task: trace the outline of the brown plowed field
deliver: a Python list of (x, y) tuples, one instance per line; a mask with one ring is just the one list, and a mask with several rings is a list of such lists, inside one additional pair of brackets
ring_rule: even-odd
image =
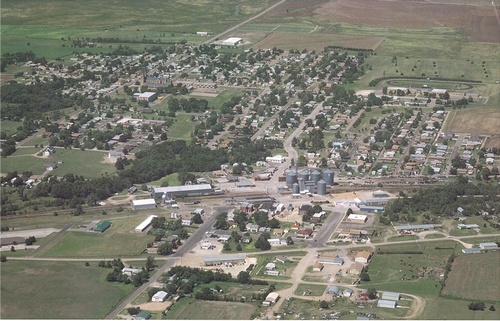
[[(500, 42), (500, 22), (492, 6), (480, 6), (457, 4), (446, 4), (422, 2), (371, 0), (338, 0), (315, 5), (312, 16), (316, 18), (376, 27), (410, 29), (423, 29), (437, 27), (444, 27), (461, 28), (470, 36), (472, 41), (489, 42)], [(308, 10), (300, 10), (296, 13), (307, 14)]]
[(313, 50), (322, 51), (327, 46), (335, 46), (347, 48), (352, 48), (374, 50), (382, 43), (384, 39), (383, 37), (368, 36), (354, 36), (331, 34), (307, 34), (288, 32), (274, 32), (254, 45), (253, 48), (260, 49), (266, 49), (276, 47), (286, 50), (289, 49), (299, 49), (306, 48), (309, 50)]

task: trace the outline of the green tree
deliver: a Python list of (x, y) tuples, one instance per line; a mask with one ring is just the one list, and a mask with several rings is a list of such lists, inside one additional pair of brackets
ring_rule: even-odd
[(139, 307), (131, 307), (127, 309), (128, 314), (131, 315), (137, 315), (141, 310), (141, 308)]
[(5, 255), (1, 255), (0, 258), (0, 262), (6, 262), (7, 261), (7, 257)]
[(152, 256), (148, 256), (145, 267), (146, 267), (146, 271), (150, 271), (155, 270), (153, 269), (157, 266), (156, 265), (154, 261), (154, 257)]
[(245, 284), (249, 283), (251, 279), (250, 276), (249, 272), (245, 271), (240, 271), (237, 277), (238, 282), (244, 284)]
[(360, 277), (361, 281), (365, 282), (369, 282), (370, 280), (369, 274), (366, 272), (362, 272), (360, 275)]
[(173, 253), (173, 247), (172, 243), (168, 242), (167, 242), (160, 245), (157, 250), (157, 254), (162, 255), (169, 255)]
[(368, 291), (368, 295), (369, 299), (376, 299), (377, 297), (377, 290), (374, 288), (368, 288), (367, 291)]
[(325, 309), (327, 309), (329, 306), (328, 302), (324, 300), (321, 300), (319, 304), (320, 308)]
[(242, 247), (241, 244), (238, 243), (236, 247), (237, 252), (238, 251), (242, 251)]

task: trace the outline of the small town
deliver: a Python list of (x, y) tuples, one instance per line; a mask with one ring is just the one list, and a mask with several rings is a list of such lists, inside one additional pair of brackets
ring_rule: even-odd
[[(182, 33), (183, 41), (167, 42), (164, 32), (158, 40), (143, 39), (124, 42), (118, 38), (65, 36), (56, 39), (62, 48), (74, 51), (51, 60), (31, 52), (2, 52), (1, 113), (1, 245), (2, 319), (100, 319), (133, 320), (183, 319), (256, 320), (499, 319), (500, 201), (500, 140), (498, 103), (500, 70), (486, 55), (466, 61), (485, 71), (482, 79), (463, 72), (459, 78), (448, 76), (449, 62), (438, 58), (396, 54), (353, 46), (324, 45), (322, 49), (311, 49), (300, 43), (262, 47), (250, 31), (253, 23), (284, 6), (293, 13), (310, 7), (303, 1), (263, 1), (270, 7), (248, 16), (238, 25), (214, 33), (211, 28)], [(279, 33), (262, 22), (263, 42)], [(20, 304), (25, 296), (32, 296), (33, 306), (25, 310)], [(60, 303), (38, 314), (49, 299)], [(383, 58), (384, 70), (377, 66)]]

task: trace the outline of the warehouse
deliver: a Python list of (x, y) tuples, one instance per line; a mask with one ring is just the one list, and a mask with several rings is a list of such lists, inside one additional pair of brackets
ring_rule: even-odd
[(233, 46), (235, 46), (243, 43), (243, 39), (238, 37), (230, 37), (222, 42), (222, 45)]
[(134, 229), (135, 232), (139, 232), (139, 233), (144, 231), (151, 223), (154, 218), (159, 217), (156, 215), (150, 215), (149, 217), (140, 224)]
[(400, 293), (390, 292), (383, 292), (381, 298), (383, 300), (385, 300), (396, 301), (400, 299), (401, 295)]
[(231, 257), (211, 257), (203, 258), (204, 264), (206, 266), (210, 266), (219, 265), (227, 263), (235, 264), (244, 263), (245, 261), (245, 257), (243, 256), (233, 256)]
[(377, 307), (386, 308), (396, 308), (396, 301), (386, 300), (381, 300), (383, 299), (379, 300), (378, 299)]
[(354, 214), (350, 214), (347, 219), (352, 222), (355, 223), (366, 223), (368, 216), (366, 215)]
[(156, 203), (154, 199), (144, 199), (140, 200), (132, 200), (131, 202), (131, 206), (132, 210), (136, 210), (151, 209), (156, 208)]
[(152, 191), (151, 196), (156, 199), (165, 196), (166, 199), (170, 199), (174, 197), (182, 195), (187, 196), (193, 196), (213, 194), (214, 190), (210, 184), (198, 184), (196, 185), (187, 185), (177, 186), (161, 187), (153, 188)]
[(485, 250), (494, 250), (498, 249), (498, 247), (497, 243), (491, 242), (487, 242), (485, 243), (480, 243), (480, 249)]
[(384, 207), (382, 206), (374, 206), (364, 205), (360, 205), (359, 208), (361, 211), (366, 212), (373, 213), (377, 213), (384, 212)]
[(442, 228), (442, 225), (440, 224), (423, 224), (411, 225), (407, 224), (409, 225), (396, 226), (394, 227), (398, 232), (409, 231), (428, 230), (430, 230), (438, 228)]
[(151, 300), (153, 302), (164, 302), (168, 296), (168, 293), (164, 291), (160, 291), (153, 295), (153, 296)]

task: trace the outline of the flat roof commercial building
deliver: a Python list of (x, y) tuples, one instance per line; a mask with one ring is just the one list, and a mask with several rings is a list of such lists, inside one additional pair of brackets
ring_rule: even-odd
[(226, 263), (234, 263), (232, 264), (242, 263), (246, 260), (244, 256), (233, 256), (231, 257), (211, 257), (203, 258), (204, 264), (205, 266), (209, 266), (218, 265)]

